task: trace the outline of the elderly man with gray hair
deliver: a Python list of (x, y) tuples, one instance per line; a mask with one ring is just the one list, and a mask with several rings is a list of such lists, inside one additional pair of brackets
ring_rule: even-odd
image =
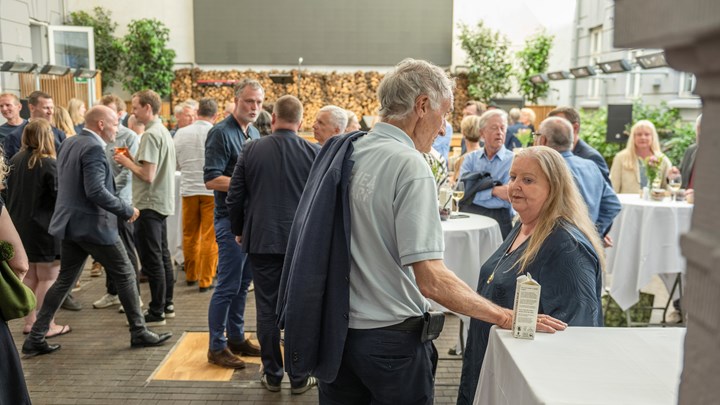
[(483, 172), (490, 175), (497, 185), (478, 191), (472, 198), (472, 204), (462, 209), (465, 211), (486, 216), (494, 219), (498, 222), (503, 238), (508, 235), (512, 227), (512, 212), (508, 194), (509, 172), (513, 157), (513, 153), (505, 147), (505, 140), (507, 125), (507, 114), (502, 110), (495, 109), (487, 111), (480, 116), (480, 125), (481, 138), (484, 142), (484, 148), (468, 154), (463, 161), (460, 172), (460, 180), (467, 173)]
[(326, 105), (319, 110), (313, 125), (313, 133), (315, 138), (321, 146), (330, 138), (336, 135), (344, 133), (348, 122), (348, 117), (345, 110), (335, 105)]
[[(481, 297), (459, 279), (443, 262), (444, 243), (433, 176), (421, 153), (427, 153), (452, 107), (454, 83), (441, 68), (421, 60), (405, 59), (384, 77), (378, 88), (381, 120), (365, 135), (354, 133), (330, 139), (315, 162), (298, 208), (289, 241), (278, 305), (280, 326), (285, 328), (285, 353), (290, 359), (286, 368), (294, 373), (311, 372), (320, 380), (320, 404), (400, 403), (431, 404), (434, 399), (434, 375), (437, 362), (437, 352), (432, 342), (442, 328), (442, 314), (430, 313), (429, 298), (454, 311), (508, 328), (512, 326), (512, 313)], [(540, 315), (551, 327), (538, 324), (539, 330), (552, 331), (565, 326), (544, 315)]]
[[(540, 136), (537, 144), (553, 148), (561, 154), (573, 174), (577, 186), (586, 203), (591, 219), (595, 224), (601, 238), (606, 236), (614, 219), (619, 213), (622, 207), (620, 201), (610, 185), (605, 180), (598, 167), (590, 160), (575, 156), (572, 151), (574, 137), (572, 124), (566, 119), (559, 117), (550, 117), (541, 122), (539, 128)], [(611, 245), (612, 241), (608, 237), (604, 239), (606, 245)]]

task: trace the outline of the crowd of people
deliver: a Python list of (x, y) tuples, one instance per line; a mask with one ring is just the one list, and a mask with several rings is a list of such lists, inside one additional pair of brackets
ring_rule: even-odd
[[(153, 332), (147, 326), (161, 326), (175, 316), (175, 271), (168, 247), (167, 217), (175, 211), (175, 170), (181, 171), (183, 250), (187, 285), (211, 295), (208, 307), (208, 362), (234, 370), (246, 367), (240, 356), (259, 356), (262, 361), (262, 386), (276, 393), (287, 371), (292, 394), (301, 394), (318, 385), (321, 403), (432, 403), (438, 354), (432, 342), (443, 317), (431, 312), (429, 299), (472, 319), (463, 358), (458, 404), (472, 403), (491, 327), (511, 328), (516, 276), (529, 272), (542, 285), (537, 330), (550, 333), (572, 326), (603, 326), (601, 296), (604, 250), (614, 245), (608, 233), (621, 208), (617, 193), (639, 193), (643, 187), (665, 187), (668, 178), (683, 175), (683, 186), (691, 192), (696, 146), (692, 146), (678, 169), (660, 152), (656, 128), (647, 120), (633, 125), (626, 148), (616, 156), (610, 169), (598, 152), (580, 138), (580, 116), (572, 107), (556, 107), (535, 129), (536, 114), (529, 108), (506, 111), (473, 100), (466, 104), (461, 125), (462, 153), (450, 155), (451, 128), (446, 119), (453, 107), (455, 82), (441, 69), (425, 61), (406, 59), (385, 76), (378, 89), (379, 120), (365, 133), (355, 114), (335, 105), (322, 106), (313, 122), (314, 144), (297, 135), (305, 118), (302, 102), (289, 94), (267, 105), (262, 84), (246, 78), (234, 87), (234, 100), (221, 112), (215, 99), (187, 100), (174, 107), (175, 128), (168, 130), (159, 118), (161, 99), (152, 89), (132, 94), (130, 114), (121, 99), (109, 93), (88, 110), (81, 100), (71, 100), (66, 111), (55, 106), (51, 95), (37, 90), (28, 97), (30, 120), (21, 119), (19, 97), (9, 93), (0, 94), (0, 110), (7, 121), (0, 129), (5, 155), (0, 176), (6, 175), (0, 218), (0, 238), (14, 244), (16, 255), (8, 264), (37, 295), (38, 307), (24, 320), (22, 353), (28, 356), (48, 354), (61, 348), (47, 339), (70, 332), (71, 326), (55, 324), (54, 315), (62, 305), (74, 306), (70, 295), (90, 255), (107, 274), (106, 293), (92, 304), (98, 309), (118, 305), (127, 318), (132, 348), (165, 344), (172, 334)], [(444, 243), (438, 210), (438, 187), (465, 183), (478, 176), (486, 180), (471, 192), (461, 210), (495, 219), (505, 241), (481, 267), (476, 291), (462, 282), (443, 262)], [(0, 323), (0, 338), (6, 357), (1, 373), (24, 387), (21, 366), (5, 321)], [(245, 335), (246, 302), (251, 281), (255, 289), (258, 346)], [(658, 160), (658, 184), (651, 184), (642, 167), (651, 159)], [(26, 389), (0, 394), (10, 404), (28, 400)], [(143, 313), (140, 279), (147, 278), (151, 300)], [(524, 146), (517, 135), (531, 132), (534, 146)], [(284, 334), (284, 358), (281, 349), (281, 330)]]

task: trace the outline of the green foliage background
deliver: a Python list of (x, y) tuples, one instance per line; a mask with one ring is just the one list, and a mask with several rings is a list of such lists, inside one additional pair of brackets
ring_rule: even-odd
[[(695, 142), (695, 136), (694, 123), (682, 121), (679, 109), (669, 107), (664, 102), (659, 106), (648, 106), (639, 101), (633, 105), (633, 122), (645, 119), (651, 121), (656, 127), (660, 140), (662, 150), (674, 165), (679, 165), (688, 146)], [(593, 147), (599, 151), (611, 166), (614, 155), (626, 146), (625, 144), (611, 143), (606, 143), (607, 119), (607, 108), (603, 108), (596, 110), (580, 110), (581, 124), (580, 137)], [(631, 126), (626, 127), (628, 134)]]
[(462, 48), (467, 53), (470, 66), (468, 74), (469, 83), (468, 91), (472, 98), (488, 103), (492, 98), (506, 94), (511, 90), (512, 60), (509, 50), (509, 41), (506, 36), (485, 26), (481, 20), (474, 29), (462, 23), (458, 25), (460, 32), (458, 36)]
[(553, 44), (554, 36), (548, 34), (543, 31), (525, 40), (525, 47), (516, 54), (518, 67), (516, 75), (519, 85), (521, 94), (533, 104), (537, 104), (539, 98), (547, 96), (550, 88), (549, 83), (545, 83), (535, 84), (530, 81), (530, 77), (547, 71), (549, 63), (549, 56)]
[(102, 71), (102, 88), (108, 88), (121, 78), (122, 62), (125, 54), (125, 50), (120, 40), (113, 36), (118, 24), (111, 20), (111, 12), (101, 7), (96, 7), (92, 9), (93, 14), (83, 11), (70, 12), (66, 24), (76, 26), (92, 27), (94, 32), (95, 55), (96, 61), (96, 68)]
[(125, 70), (126, 74), (123, 78), (123, 87), (131, 93), (146, 89), (151, 89), (157, 92), (163, 97), (169, 96), (171, 92), (171, 83), (174, 77), (173, 67), (175, 55), (175, 51), (166, 47), (169, 39), (169, 29), (160, 21), (156, 19), (142, 19), (140, 20), (132, 20), (128, 27), (128, 34), (124, 37), (123, 42), (127, 51), (126, 56)]

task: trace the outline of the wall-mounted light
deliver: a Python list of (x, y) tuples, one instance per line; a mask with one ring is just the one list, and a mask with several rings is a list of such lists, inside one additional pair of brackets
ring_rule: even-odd
[(69, 67), (57, 65), (52, 65), (48, 64), (48, 65), (43, 66), (40, 71), (41, 74), (47, 74), (52, 75), (63, 76), (71, 72), (71, 68)]
[(640, 66), (644, 69), (649, 69), (669, 66), (665, 58), (664, 52), (659, 52), (659, 53), (637, 56), (636, 60)]
[(546, 83), (548, 80), (548, 76), (544, 74), (538, 74), (530, 77), (530, 81), (534, 84), (539, 84)]
[(632, 67), (629, 61), (625, 59), (618, 60), (605, 62), (601, 62), (598, 64), (601, 69), (604, 73), (617, 73), (629, 71), (633, 68)]
[(548, 78), (551, 80), (564, 80), (569, 79), (571, 78), (570, 73), (571, 72), (565, 71), (558, 71), (556, 72), (551, 72), (547, 74)]
[(97, 75), (98, 71), (84, 68), (79, 68), (75, 70), (74, 77), (79, 78), (93, 78)]
[(33, 71), (37, 66), (37, 64), (31, 63), (22, 62), (14, 61), (8, 61), (3, 63), (0, 67), (0, 71), (6, 72), (23, 73), (29, 73)]
[(571, 68), (570, 71), (576, 79), (577, 78), (582, 78), (591, 76), (595, 76), (597, 74), (595, 68), (592, 66), (587, 65), (589, 66), (575, 67), (577, 68)]

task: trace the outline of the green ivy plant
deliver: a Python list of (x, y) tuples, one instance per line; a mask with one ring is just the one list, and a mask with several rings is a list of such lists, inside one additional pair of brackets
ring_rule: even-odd
[(548, 68), (550, 52), (553, 44), (554, 36), (548, 34), (544, 31), (542, 31), (525, 40), (525, 47), (516, 54), (518, 67), (516, 75), (519, 84), (520, 92), (530, 102), (534, 104), (538, 104), (538, 99), (547, 96), (550, 88), (549, 83), (542, 83), (536, 84), (531, 82), (530, 77), (546, 72)]
[(489, 102), (492, 98), (505, 95), (511, 90), (512, 61), (509, 49), (509, 41), (506, 36), (485, 26), (481, 20), (475, 28), (471, 28), (465, 24), (458, 24), (460, 32), (458, 38), (462, 49), (466, 52), (470, 66), (468, 74), (469, 85), (468, 90), (471, 97), (484, 102)]
[(174, 78), (173, 62), (176, 55), (175, 51), (166, 47), (169, 39), (169, 30), (163, 23), (156, 19), (141, 19), (132, 21), (128, 26), (128, 34), (122, 39), (127, 50), (125, 64), (126, 74), (123, 79), (123, 87), (131, 93), (146, 89), (154, 90), (162, 97), (168, 97), (171, 92), (171, 83)]
[[(695, 136), (694, 123), (682, 121), (679, 110), (674, 108), (670, 108), (664, 102), (657, 106), (646, 105), (640, 102), (636, 102), (633, 107), (633, 122), (645, 119), (653, 122), (658, 132), (662, 151), (674, 165), (679, 165), (688, 146), (695, 142)], [(627, 145), (623, 143), (606, 143), (607, 121), (607, 111), (604, 107), (597, 110), (580, 110), (581, 124), (580, 137), (594, 148), (599, 151), (610, 166), (615, 155)], [(626, 129), (629, 134), (631, 124)]]
[(95, 55), (96, 61), (96, 68), (102, 72), (101, 80), (103, 89), (107, 89), (120, 79), (122, 66), (125, 50), (121, 41), (117, 38), (113, 36), (118, 24), (112, 21), (110, 11), (98, 6), (92, 9), (93, 15), (85, 11), (77, 11), (69, 13), (66, 23), (67, 25), (92, 27), (94, 32)]

